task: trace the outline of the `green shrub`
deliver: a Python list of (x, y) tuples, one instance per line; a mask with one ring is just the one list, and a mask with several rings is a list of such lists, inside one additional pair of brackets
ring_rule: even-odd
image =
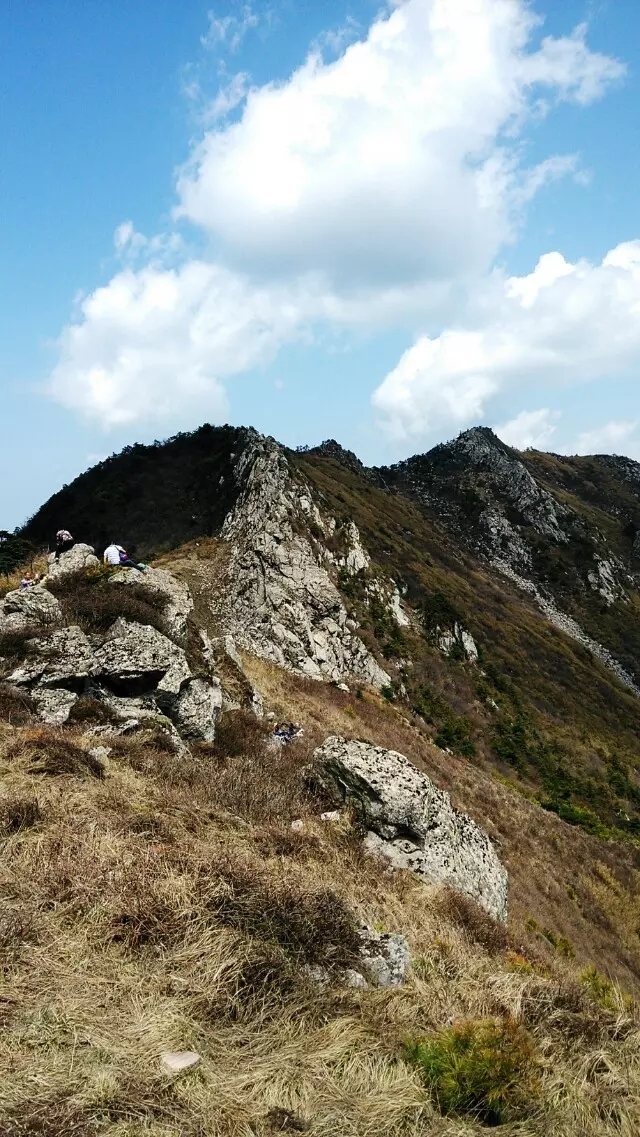
[(589, 993), (593, 1000), (606, 1009), (614, 1012), (617, 1008), (613, 984), (592, 965), (583, 970), (579, 977), (580, 981)]
[(541, 934), (559, 954), (568, 959), (574, 958), (575, 952), (573, 945), (570, 939), (562, 935), (558, 935), (548, 928), (544, 928)]
[(475, 755), (476, 749), (471, 737), (471, 724), (465, 716), (457, 714), (445, 699), (426, 685), (421, 685), (414, 694), (413, 710), (436, 728), (435, 744), (443, 749), (448, 749), (467, 758)]
[(405, 1057), (417, 1066), (442, 1115), (470, 1115), (490, 1126), (523, 1119), (531, 1113), (539, 1092), (539, 1062), (534, 1044), (527, 1032), (512, 1019), (503, 1021), (487, 1020), (465, 1021), (441, 1030), (433, 1038), (409, 1042), (405, 1047)]

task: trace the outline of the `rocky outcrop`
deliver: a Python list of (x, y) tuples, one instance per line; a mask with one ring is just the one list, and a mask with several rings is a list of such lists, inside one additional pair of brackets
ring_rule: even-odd
[[(105, 635), (88, 637), (78, 626), (60, 627), (45, 637), (36, 635), (25, 643), (25, 659), (7, 675), (13, 686), (30, 693), (44, 721), (59, 724), (66, 721), (73, 705), (82, 695), (103, 701), (123, 724), (159, 715), (164, 716), (173, 723), (181, 738), (188, 740), (213, 740), (215, 724), (222, 707), (221, 683), (215, 676), (194, 671), (183, 647), (155, 628), (118, 618)], [(31, 599), (36, 588), (22, 594)], [(175, 592), (184, 599), (181, 589)]]
[(11, 591), (5, 597), (2, 603), (0, 613), (0, 633), (47, 626), (54, 626), (61, 622), (62, 616), (59, 603), (55, 596), (42, 585), (36, 585), (28, 589)]
[(350, 675), (379, 688), (391, 680), (347, 623), (347, 613), (340, 594), (309, 536), (310, 526), (323, 533), (323, 520), (307, 489), (293, 479), (283, 450), (273, 441), (256, 435), (253, 446), (245, 450), (234, 471), (243, 488), (234, 508), (225, 521), (221, 535), (231, 546), (225, 613), (225, 632), (233, 636), (238, 645), (285, 668), (296, 670), (315, 679), (339, 680)]
[(348, 987), (359, 988), (377, 987), (382, 988), (400, 987), (404, 984), (411, 962), (411, 955), (406, 937), (397, 933), (378, 932), (366, 924), (362, 924), (359, 930), (360, 945), (353, 967), (334, 970), (318, 965), (307, 965), (305, 971), (310, 979), (325, 985), (335, 979)]
[(451, 628), (443, 629), (436, 627), (436, 637), (439, 649), (445, 656), (456, 656), (474, 664), (478, 662), (479, 655), (478, 648), (471, 634), (456, 621)]
[(448, 793), (439, 789), (401, 754), (362, 742), (331, 736), (315, 752), (311, 776), (338, 801), (352, 808), (367, 831), (366, 845), (370, 852), (383, 857), (395, 868), (410, 870), (430, 883), (446, 884), (473, 898), (497, 920), (505, 921), (507, 912), (508, 877), (486, 833), (471, 819), (453, 808)]
[[(477, 427), (464, 432), (455, 440), (437, 446), (424, 455), (416, 456), (378, 473), (395, 488), (407, 492), (433, 511), (453, 530), (460, 541), (490, 561), (506, 564), (514, 572), (540, 585), (545, 574), (543, 551), (555, 546), (561, 550), (566, 573), (581, 590), (596, 591), (608, 605), (623, 598), (629, 579), (625, 566), (607, 547), (603, 536), (570, 506), (548, 491), (531, 473), (516, 451), (507, 446), (488, 428)], [(574, 560), (572, 551), (574, 547), (580, 555)]]
[(121, 569), (112, 574), (109, 581), (110, 585), (138, 585), (142, 582), (146, 592), (159, 598), (163, 605), (163, 618), (171, 635), (176, 638), (182, 640), (186, 637), (188, 619), (193, 610), (193, 600), (187, 586), (169, 571), (148, 567), (142, 576), (134, 569)]
[(532, 598), (549, 621), (562, 632), (584, 647), (607, 668), (614, 673), (623, 684), (636, 695), (640, 695), (640, 689), (633, 678), (623, 667), (607, 648), (589, 636), (575, 619), (559, 609), (557, 605), (540, 591), (533, 582), (520, 576), (505, 562), (496, 561), (493, 566), (520, 589)]
[(54, 552), (48, 556), (48, 566), (47, 579), (52, 582), (61, 580), (69, 576), (94, 568), (98, 568), (100, 564), (93, 547), (82, 543), (77, 543), (70, 549), (62, 553), (57, 561)]

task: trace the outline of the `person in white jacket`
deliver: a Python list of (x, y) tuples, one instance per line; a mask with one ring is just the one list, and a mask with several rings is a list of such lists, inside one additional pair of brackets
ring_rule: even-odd
[(113, 566), (134, 568), (141, 572), (146, 571), (147, 565), (135, 562), (132, 558), (130, 558), (124, 548), (112, 542), (105, 550), (103, 557), (104, 563)]

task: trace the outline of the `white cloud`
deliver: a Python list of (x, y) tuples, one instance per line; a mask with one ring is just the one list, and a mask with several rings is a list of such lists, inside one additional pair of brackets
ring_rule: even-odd
[(327, 64), (316, 53), (286, 82), (249, 91), (241, 120), (206, 134), (179, 180), (180, 214), (213, 233), (228, 263), (260, 273), (324, 272), (337, 287), (376, 280), (389, 284), (426, 279), (451, 279), (485, 270), (501, 244), (513, 234), (514, 210), (550, 177), (573, 168), (575, 159), (556, 156), (533, 171), (520, 171), (515, 138), (510, 150), (502, 137), (506, 126), (522, 125), (541, 90), (555, 99), (591, 100), (623, 72), (620, 64), (585, 47), (584, 29), (561, 39), (546, 38), (538, 50), (528, 49), (537, 22), (522, 0), (407, 0), (372, 25), (366, 38), (349, 46), (338, 60)]
[[(128, 221), (116, 231), (116, 247), (130, 267), (87, 298), (61, 338), (61, 356), (48, 387), (57, 399), (109, 424), (175, 414), (208, 403), (223, 414), (222, 380), (271, 358), (280, 345), (296, 337), (350, 326), (373, 332), (384, 326), (422, 327), (450, 320), (462, 293), (482, 280), (503, 243), (513, 238), (524, 205), (547, 181), (578, 169), (576, 156), (552, 155), (531, 170), (521, 167), (522, 134), (529, 116), (544, 113), (540, 97), (589, 102), (623, 73), (622, 65), (585, 47), (584, 30), (531, 47), (537, 22), (525, 0), (394, 0), (393, 10), (375, 19), (366, 36), (329, 64), (316, 52), (285, 82), (250, 88), (243, 74), (221, 89), (211, 108), (204, 135), (178, 179), (178, 215), (201, 227), (217, 260), (188, 262), (170, 270), (180, 252), (174, 233), (144, 239)], [(479, 319), (474, 327), (421, 338), (377, 392), (375, 403), (400, 434), (421, 432), (430, 422), (463, 422), (477, 415), (504, 380)], [(235, 49), (258, 18), (247, 4), (237, 17), (210, 15), (207, 45)], [(489, 319), (493, 321), (500, 280), (492, 284)], [(497, 305), (523, 307), (504, 294)]]
[(496, 393), (527, 385), (579, 383), (629, 374), (640, 365), (640, 240), (621, 244), (609, 252), (598, 266), (585, 261), (570, 265), (557, 251), (541, 257), (534, 271), (527, 276), (503, 279), (497, 272), (468, 313), (469, 326), (449, 329), (434, 338), (420, 336), (374, 393), (373, 402), (392, 434), (400, 438), (417, 438), (444, 424), (461, 425), (482, 416), (488, 399)]
[(221, 381), (271, 358), (281, 343), (296, 338), (303, 314), (293, 294), (254, 288), (237, 275), (214, 265), (194, 260), (177, 271), (151, 267), (135, 272), (127, 268), (82, 302), (78, 322), (68, 327), (61, 340), (61, 358), (49, 381), (49, 391), (59, 402), (82, 411), (109, 428), (143, 419), (160, 420), (191, 413), (220, 419), (227, 413), (227, 401)]
[(638, 420), (628, 421), (611, 421), (597, 428), (580, 434), (576, 452), (580, 454), (610, 453), (615, 452), (618, 446), (624, 445), (624, 453), (634, 456), (640, 451), (640, 442), (637, 437), (639, 424)]
[(555, 421), (559, 416), (558, 412), (553, 412), (548, 408), (542, 408), (536, 411), (522, 411), (513, 419), (501, 425), (495, 427), (495, 433), (508, 445), (520, 450), (530, 448), (545, 450), (557, 429)]
[(232, 52), (237, 51), (247, 33), (259, 25), (259, 18), (249, 5), (244, 5), (239, 16), (228, 15), (224, 17), (217, 17), (214, 11), (208, 12), (208, 30), (201, 38), (202, 45), (207, 48), (216, 48), (223, 46)]

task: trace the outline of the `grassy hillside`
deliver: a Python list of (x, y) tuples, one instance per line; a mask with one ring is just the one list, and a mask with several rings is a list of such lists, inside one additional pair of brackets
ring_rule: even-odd
[[(603, 975), (615, 912), (629, 907), (628, 894), (612, 868), (598, 861), (598, 843), (531, 805), (463, 761), (437, 751), (383, 698), (351, 695), (252, 662), (270, 707), (299, 717), (307, 729), (301, 745), (271, 752), (257, 723), (235, 712), (224, 716), (215, 746), (195, 746), (190, 759), (179, 758), (152, 738), (109, 741), (114, 751), (102, 764), (90, 758), (80, 727), (57, 731), (25, 721), (26, 709), (0, 728), (0, 828), (2, 843), (0, 949), (5, 980), (0, 996), (0, 1132), (7, 1137), (257, 1137), (303, 1131), (318, 1137), (464, 1137), (501, 1122), (503, 1134), (599, 1137), (637, 1132), (640, 1086), (639, 1015), (632, 1001)], [(314, 745), (331, 728), (397, 745), (452, 784), (456, 798), (487, 817), (512, 875), (512, 916), (507, 933), (474, 907), (365, 858), (347, 817), (337, 826), (319, 821), (322, 804), (306, 792), (301, 774)], [(357, 919), (407, 935), (415, 961), (404, 988), (363, 990), (311, 981), (306, 966), (350, 963)], [(159, 1056), (165, 1050), (196, 1050), (202, 1057), (197, 1069), (176, 1077), (163, 1072)], [(568, 872), (575, 881), (575, 897), (567, 895)], [(291, 831), (291, 820), (302, 819), (302, 832)]]

